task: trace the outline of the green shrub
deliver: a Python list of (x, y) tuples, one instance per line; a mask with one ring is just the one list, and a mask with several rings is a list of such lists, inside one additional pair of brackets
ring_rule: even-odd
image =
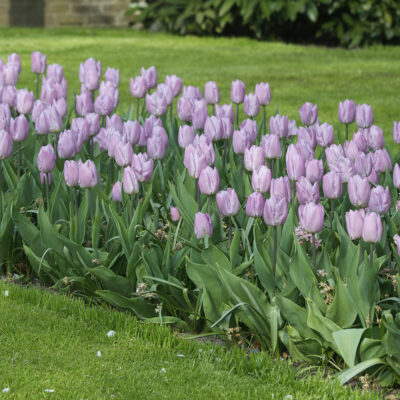
[(290, 41), (320, 43), (332, 45), (355, 46), (376, 43), (398, 43), (400, 36), (400, 11), (397, 0), (356, 0), (352, 1), (340, 0), (230, 0), (208, 0), (204, 1), (188, 0), (155, 0), (138, 13), (136, 8), (132, 7), (128, 13), (136, 15), (133, 20), (144, 23), (145, 27), (181, 34), (250, 36), (260, 39), (280, 39)]

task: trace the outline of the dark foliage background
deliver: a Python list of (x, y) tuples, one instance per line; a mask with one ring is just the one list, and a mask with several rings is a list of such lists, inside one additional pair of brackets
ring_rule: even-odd
[(400, 40), (400, 0), (210, 0), (148, 0), (148, 6), (139, 10), (135, 6), (127, 12), (132, 15), (135, 22), (142, 22), (146, 28), (182, 34), (244, 36), (254, 37), (258, 39), (278, 39), (292, 42), (325, 44), (334, 46), (338, 45), (353, 47), (378, 43), (389, 44), (398, 44)]

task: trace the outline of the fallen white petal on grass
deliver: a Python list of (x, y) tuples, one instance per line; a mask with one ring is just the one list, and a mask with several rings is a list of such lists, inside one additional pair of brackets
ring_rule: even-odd
[(53, 393), (54, 391), (54, 389), (45, 389), (45, 392), (49, 393)]
[(101, 357), (102, 355), (101, 351), (98, 351), (97, 353), (97, 357)]
[(177, 357), (185, 357), (184, 354), (177, 354)]
[(115, 331), (111, 330), (107, 333), (107, 337), (110, 338), (115, 336)]
[(160, 371), (160, 373), (166, 373), (166, 369), (164, 368), (163, 367)]
[(4, 393), (8, 393), (10, 390), (10, 388), (8, 387), (5, 388), (1, 391)]
[(9, 295), (9, 291), (7, 290), (5, 290), (4, 295), (6, 297), (10, 296)]
[(292, 400), (293, 398), (293, 396), (291, 395), (286, 395), (284, 398), (284, 400)]

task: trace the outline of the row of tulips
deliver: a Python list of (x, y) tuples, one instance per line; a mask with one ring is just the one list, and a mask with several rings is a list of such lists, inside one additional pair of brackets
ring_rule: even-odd
[[(338, 104), (339, 127), (318, 120), (318, 107), (308, 102), (299, 108), (300, 124), (281, 114), (267, 116), (272, 94), (268, 83), (258, 83), (251, 94), (241, 80), (232, 81), (230, 104), (222, 104), (217, 82), (206, 82), (203, 93), (199, 87), (187, 86), (174, 74), (159, 83), (156, 67), (142, 68), (140, 75), (131, 78), (129, 88), (133, 101), (127, 113), (117, 114), (120, 78), (118, 69), (107, 68), (103, 78), (102, 63), (91, 58), (79, 65), (80, 94), (75, 95), (73, 110), (67, 107), (67, 82), (61, 65), (48, 63), (45, 55), (34, 51), (30, 68), (36, 76), (36, 93), (16, 88), (22, 64), (17, 54), (10, 55), (5, 63), (0, 59), (0, 258), (9, 271), (24, 265), (45, 283), (95, 301), (105, 301), (150, 322), (172, 323), (183, 329), (223, 334), (233, 327), (241, 327), (274, 354), (287, 349), (294, 360), (337, 364), (344, 382), (366, 369), (385, 385), (400, 380), (400, 353), (391, 351), (394, 345), (400, 346), (400, 314), (398, 296), (398, 213), (397, 191), (400, 187), (400, 168), (385, 146), (383, 130), (374, 124), (373, 107), (347, 100)], [(400, 144), (400, 123), (394, 122), (393, 141)], [(344, 144), (339, 143), (342, 130), (345, 134)]]

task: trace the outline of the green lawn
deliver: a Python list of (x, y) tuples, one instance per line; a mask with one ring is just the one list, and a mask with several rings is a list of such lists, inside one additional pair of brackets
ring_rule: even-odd
[[(301, 380), (295, 379), (292, 368), (282, 361), (273, 361), (264, 354), (258, 354), (247, 357), (240, 351), (227, 352), (221, 347), (176, 338), (167, 328), (139, 323), (133, 318), (125, 314), (101, 308), (86, 308), (81, 300), (72, 299), (45, 291), (24, 288), (0, 281), (0, 399), (113, 399), (230, 399), (320, 400), (325, 399), (377, 399), (379, 395), (371, 393), (364, 396), (359, 392), (341, 388), (334, 380), (325, 381), (318, 377)], [(109, 339), (106, 333), (112, 329), (117, 333)], [(9, 393), (2, 393), (3, 388), (10, 388)], [(102, 357), (96, 356), (99, 350)], [(46, 389), (55, 391), (49, 394)]]
[(78, 71), (80, 62), (91, 56), (102, 60), (104, 66), (119, 67), (121, 74), (121, 87), (120, 94), (121, 108), (126, 109), (130, 101), (129, 88), (129, 78), (140, 73), (140, 66), (156, 65), (162, 80), (166, 74), (176, 74), (182, 77), (186, 85), (198, 85), (203, 88), (206, 80), (215, 80), (220, 87), (223, 101), (229, 101), (231, 81), (239, 77), (245, 82), (249, 91), (253, 91), (256, 83), (268, 80), (272, 90), (272, 101), (269, 111), (271, 115), (277, 109), (282, 113), (298, 120), (298, 109), (306, 100), (318, 104), (320, 121), (336, 124), (338, 101), (350, 98), (359, 103), (370, 103), (375, 110), (375, 122), (383, 128), (387, 138), (392, 136), (393, 120), (400, 120), (400, 111), (398, 107), (398, 95), (400, 91), (399, 63), (400, 47), (387, 47), (379, 46), (363, 49), (352, 50), (262, 42), (245, 39), (180, 37), (127, 30), (95, 30), (73, 29), (39, 30), (19, 29), (1, 29), (0, 56), (4, 56), (14, 51), (21, 55), (24, 66), (19, 87), (34, 87), (34, 78), (30, 71), (30, 55), (32, 51), (39, 50), (47, 54), (49, 63), (57, 62), (63, 65), (69, 83), (70, 93), (79, 91)]

